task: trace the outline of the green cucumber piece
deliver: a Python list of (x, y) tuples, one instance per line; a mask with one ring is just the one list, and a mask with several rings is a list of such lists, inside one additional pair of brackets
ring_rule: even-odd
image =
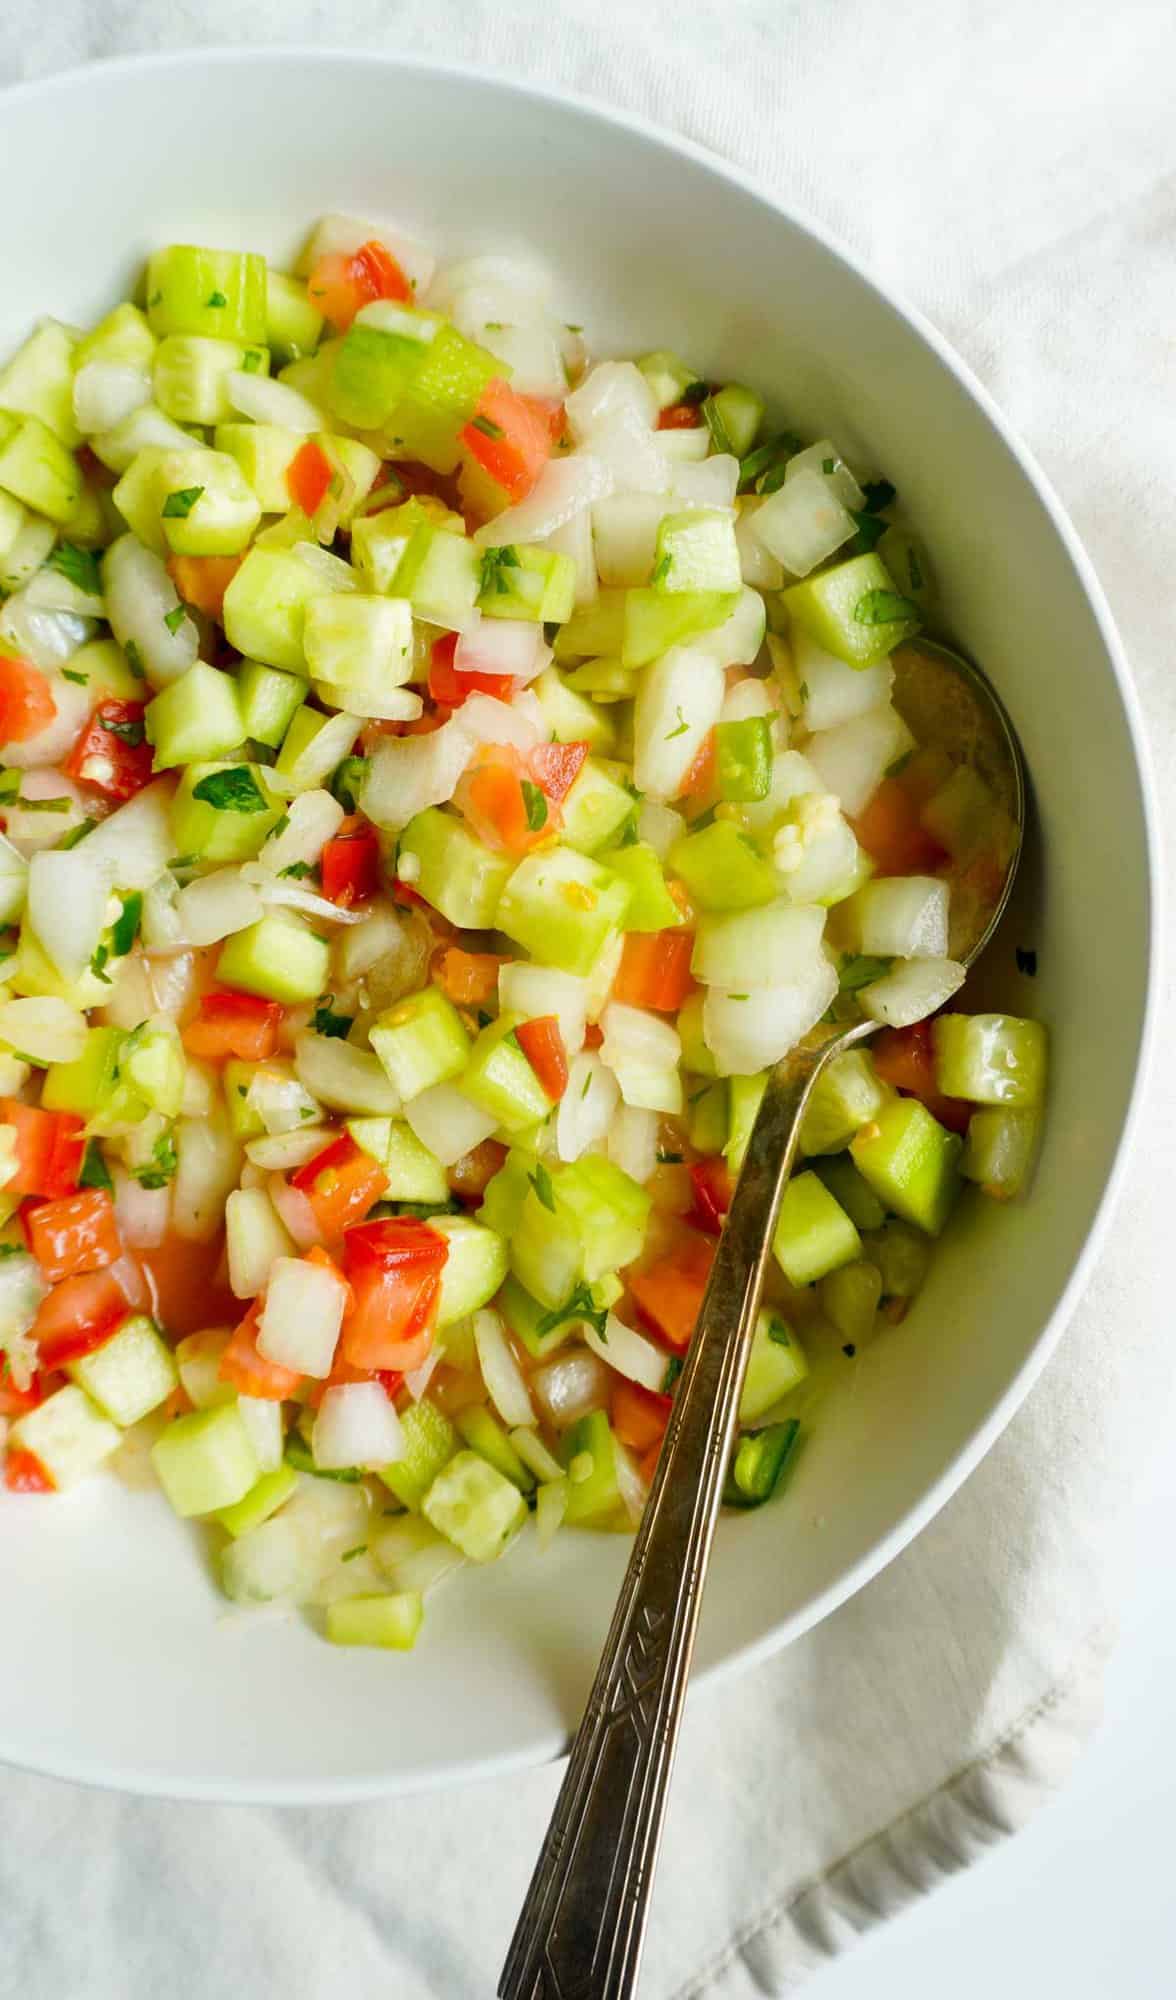
[(476, 1038), (460, 1081), (461, 1092), (493, 1116), (506, 1133), (520, 1134), (547, 1118), (552, 1106), (514, 1033), (524, 1016), (508, 1013), (487, 1025)]
[(485, 1405), (474, 1405), (461, 1410), (455, 1419), (457, 1430), (469, 1448), (475, 1451), (525, 1495), (533, 1491), (535, 1484), (534, 1475), (519, 1456), (505, 1430)]
[(122, 1429), (134, 1424), (164, 1402), (176, 1387), (179, 1375), (170, 1349), (161, 1338), (154, 1322), (143, 1314), (127, 1318), (101, 1346), (67, 1366), (66, 1372), (88, 1395), (103, 1415)]
[(495, 919), (496, 926), (539, 961), (583, 977), (590, 974), (613, 935), (623, 923), (631, 895), (630, 886), (608, 868), (570, 849), (556, 848), (527, 855), (514, 870), (502, 892)]
[(867, 1055), (860, 1050), (851, 1050), (836, 1058), (823, 1070), (814, 1087), (805, 1110), (800, 1131), (800, 1151), (807, 1156), (841, 1153), (860, 1129), (874, 1118), (887, 1100), (888, 1092), (879, 1079)]
[(606, 1414), (598, 1410), (587, 1414), (570, 1427), (561, 1440), (558, 1455), (568, 1474), (568, 1501), (563, 1521), (570, 1526), (601, 1527), (610, 1526), (622, 1507), (616, 1460), (616, 1441)]
[(411, 676), (413, 663), (413, 610), (405, 599), (342, 593), (317, 597), (306, 606), (303, 636), (304, 652), (312, 677), (344, 690), (352, 688), (383, 693), (402, 686)]
[(969, 1120), (960, 1170), (967, 1179), (979, 1184), (986, 1195), (999, 1200), (1011, 1200), (1024, 1191), (1032, 1174), (1040, 1140), (1042, 1119), (1040, 1107), (1016, 1108), (994, 1106), (977, 1109)]
[(244, 659), (237, 668), (236, 691), (245, 739), (276, 749), (282, 743), (294, 715), (302, 704), (307, 693), (307, 683), (298, 677), (253, 659)]
[(729, 1131), (725, 1152), (726, 1160), (732, 1174), (738, 1176), (744, 1161), (752, 1130), (766, 1089), (767, 1071), (763, 1071), (750, 1075), (728, 1077)]
[(241, 1500), (218, 1511), (215, 1519), (235, 1539), (272, 1517), (297, 1490), (298, 1476), (293, 1466), (284, 1462), (273, 1470), (262, 1474)]
[(517, 1487), (477, 1452), (466, 1449), (459, 1451), (435, 1478), (422, 1500), (422, 1511), (429, 1523), (473, 1562), (487, 1562), (502, 1555), (524, 1524), (528, 1508)]
[(287, 478), (290, 465), (306, 440), (302, 434), (277, 425), (249, 423), (238, 419), (218, 421), (214, 436), (214, 448), (235, 460), (265, 514), (287, 514), (293, 504)]
[(417, 618), (456, 630), (467, 622), (477, 600), (482, 566), (481, 552), (462, 535), (426, 519), (420, 522), (408, 540), (390, 587), (396, 598), (406, 600)]
[(403, 1100), (408, 1101), (432, 1086), (461, 1077), (470, 1058), (471, 1041), (455, 1007), (438, 987), (431, 985), (399, 1001), (378, 1016), (369, 1029), (370, 1045)]
[(716, 771), (719, 793), (724, 800), (741, 803), (753, 803), (765, 799), (769, 795), (774, 754), (771, 723), (766, 716), (753, 716), (730, 722), (720, 722), (716, 727)]
[(820, 1158), (813, 1170), (844, 1209), (859, 1231), (877, 1230), (885, 1222), (885, 1210), (882, 1203), (845, 1152), (834, 1156)]
[(741, 1425), (755, 1422), (807, 1377), (808, 1371), (807, 1359), (795, 1333), (782, 1316), (770, 1308), (764, 1308), (757, 1316), (737, 1419)]
[(822, 1311), (845, 1342), (856, 1347), (865, 1343), (873, 1332), (882, 1290), (881, 1272), (875, 1263), (864, 1258), (842, 1266), (821, 1280), (819, 1294)]
[(477, 606), (484, 616), (561, 623), (571, 618), (575, 601), (576, 569), (571, 557), (546, 549), (513, 544), (483, 548), (480, 559)]
[(850, 558), (785, 589), (780, 599), (790, 618), (821, 646), (855, 668), (865, 668), (882, 659), (919, 629), (920, 619), (916, 604), (902, 596), (878, 554), (870, 553)]
[(292, 1006), (316, 998), (328, 984), (330, 947), (303, 922), (292, 916), (269, 915), (227, 939), (218, 962), (218, 979), (226, 985)]
[(261, 519), (261, 507), (235, 458), (202, 446), (189, 450), (163, 453), (155, 468), (154, 484), (157, 507), (165, 540), (174, 554), (196, 556), (239, 554), (248, 545)]
[(920, 1101), (909, 1098), (898, 1098), (881, 1109), (874, 1120), (855, 1137), (850, 1149), (855, 1165), (887, 1209), (935, 1237), (942, 1231), (960, 1188), (959, 1160), (962, 1150), (961, 1138), (942, 1127)]
[(81, 474), (72, 453), (39, 417), (28, 415), (18, 419), (0, 411), (0, 488), (36, 512), (58, 523), (68, 522), (75, 512), (84, 490)]
[(451, 1196), (444, 1169), (434, 1155), (417, 1137), (405, 1121), (388, 1117), (357, 1117), (346, 1120), (347, 1128), (357, 1144), (380, 1162), (388, 1182), (384, 1198), (391, 1201), (445, 1204)]
[(453, 924), (465, 929), (487, 929), (496, 926), (501, 898), (514, 872), (514, 860), (487, 847), (457, 816), (434, 806), (415, 816), (404, 829), (399, 842), (399, 860), (411, 857), (417, 865), (411, 879), (414, 889)]
[(814, 1172), (807, 1171), (793, 1177), (785, 1188), (773, 1242), (774, 1254), (790, 1284), (805, 1286), (862, 1254), (859, 1233), (844, 1210)]
[(310, 301), (305, 283), (267, 266), (265, 278), (265, 342), (280, 363), (287, 363), (312, 353), (318, 344), (324, 325), (323, 316)]
[(226, 339), (185, 335), (169, 335), (160, 341), (153, 358), (153, 385), (155, 401), (165, 414), (181, 424), (209, 425), (232, 422), (235, 412), (228, 393), (227, 376), (237, 369), (268, 376), (271, 361), (266, 346), (248, 346)]
[(623, 633), (619, 650), (623, 666), (634, 668), (649, 664), (674, 646), (684, 644), (722, 624), (734, 610), (739, 598), (739, 591), (683, 590), (668, 594), (651, 587), (632, 588), (625, 593)]
[(640, 841), (629, 845), (611, 849), (605, 858), (609, 870), (629, 885), (630, 899), (622, 924), (623, 930), (649, 933), (679, 927), (685, 923), (684, 914), (668, 890), (661, 861), (652, 846)]
[(73, 385), (76, 337), (69, 329), (53, 319), (44, 319), (0, 371), (0, 410), (38, 417), (70, 452), (78, 447), (80, 438), (73, 411)]
[(459, 1448), (459, 1437), (454, 1425), (438, 1405), (426, 1396), (404, 1409), (400, 1419), (405, 1445), (404, 1456), (380, 1470), (379, 1477), (402, 1504), (413, 1512), (419, 1512), (424, 1495), (437, 1476)]
[(108, 1026), (88, 1027), (82, 1054), (72, 1061), (49, 1064), (44, 1073), (40, 1101), (45, 1111), (69, 1112), (88, 1119), (105, 1105), (116, 1088), (120, 1050), (126, 1038), (122, 1030)]
[(681, 878), (696, 906), (705, 911), (728, 911), (749, 909), (776, 900), (778, 888), (774, 867), (760, 856), (745, 833), (732, 820), (716, 819), (707, 827), (680, 837), (671, 847), (667, 860), (670, 870)]
[(185, 768), (171, 805), (172, 829), (177, 854), (191, 854), (206, 862), (234, 862), (254, 858), (282, 814), (283, 804), (268, 790), (266, 767), (250, 763), (232, 764), (220, 761), (189, 765)]
[(652, 586), (665, 595), (688, 592), (739, 592), (742, 588), (742, 573), (733, 515), (729, 510), (699, 508), (664, 516), (658, 528)]
[(326, 1638), (333, 1644), (351, 1646), (371, 1646), (404, 1651), (411, 1650), (420, 1631), (424, 1615), (423, 1595), (416, 1590), (336, 1599), (327, 1605), (324, 1616)]
[(742, 459), (750, 453), (764, 416), (765, 404), (755, 392), (740, 384), (730, 383), (705, 399), (702, 408), (715, 450)]
[(572, 688), (566, 677), (553, 667), (548, 667), (531, 686), (541, 706), (545, 728), (555, 742), (587, 742), (591, 751), (608, 756), (616, 749), (617, 735), (616, 724), (604, 709)]
[(256, 254), (172, 244), (154, 253), (148, 260), (146, 275), (147, 319), (152, 332), (159, 337), (170, 334), (203, 335), (254, 344), (264, 344), (266, 331), (266, 267), (264, 258)]
[(190, 669), (152, 698), (143, 714), (147, 739), (155, 749), (154, 766), (155, 770), (226, 758), (244, 742), (247, 733), (239, 705), (237, 685), (231, 676), (199, 660)]
[(585, 761), (561, 804), (560, 839), (565, 845), (585, 854), (592, 854), (609, 844), (620, 832), (634, 812), (634, 798), (624, 779), (624, 766), (609, 767), (590, 756)]
[(938, 1016), (932, 1025), (937, 1087), (947, 1095), (969, 1099), (974, 1103), (1010, 1107), (1031, 1107), (1040, 1103), (1044, 1097), (1047, 1061), (1047, 1032), (1038, 1021), (997, 1014), (966, 1015), (949, 1013)]
[(127, 301), (113, 308), (90, 332), (79, 338), (73, 353), (73, 364), (76, 371), (94, 361), (121, 364), (145, 371), (151, 367), (156, 341), (143, 312)]
[(303, 636), (306, 607), (315, 598), (331, 592), (332, 584), (289, 550), (255, 548), (249, 551), (225, 592), (223, 621), (226, 638), (239, 653), (293, 673), (307, 673)]
[(151, 1449), (151, 1457), (164, 1492), (175, 1512), (183, 1517), (214, 1513), (239, 1501), (252, 1489), (259, 1475), (256, 1454), (235, 1402), (175, 1418)]
[(760, 1431), (746, 1433), (738, 1441), (732, 1463), (731, 1474), (723, 1495), (726, 1504), (744, 1507), (760, 1505), (773, 1497), (788, 1463), (794, 1456), (800, 1435), (799, 1419), (791, 1418)]

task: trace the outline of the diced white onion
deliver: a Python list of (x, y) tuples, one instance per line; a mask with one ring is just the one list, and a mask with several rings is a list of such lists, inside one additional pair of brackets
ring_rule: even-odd
[(433, 1153), (443, 1166), (452, 1166), (467, 1153), (472, 1151), (497, 1129), (497, 1118), (474, 1103), (452, 1084), (441, 1083), (419, 1093), (404, 1108), (403, 1115), (418, 1139)]
[(0, 833), (0, 924), (9, 925), (18, 920), (24, 908), (27, 891), (28, 865), (25, 858), (6, 836)]
[(231, 1335), (229, 1328), (207, 1328), (186, 1336), (177, 1343), (175, 1354), (181, 1385), (195, 1408), (204, 1409), (233, 1400), (233, 1389), (219, 1374), (220, 1362)]
[(46, 565), (32, 576), (21, 594), (24, 603), (31, 608), (73, 613), (80, 621), (105, 618), (105, 602), (100, 590), (88, 591), (56, 568)]
[(110, 429), (94, 435), (89, 441), (97, 457), (111, 470), (120, 474), (125, 472), (143, 449), (190, 450), (194, 442), (192, 435), (168, 417), (153, 403), (149, 402), (134, 409)]
[(277, 1400), (240, 1395), (237, 1401), (237, 1407), (253, 1447), (260, 1471), (264, 1473), (277, 1470), (283, 1461), (283, 1446), (284, 1442), (282, 1406)]
[(564, 1430), (590, 1411), (607, 1405), (609, 1393), (609, 1372), (597, 1356), (582, 1348), (563, 1352), (534, 1370), (530, 1378), (530, 1388), (543, 1414), (557, 1430)]
[(681, 1042), (677, 1031), (666, 1021), (652, 1012), (614, 1001), (605, 1008), (600, 1021), (605, 1034), (600, 1049), (601, 1060), (614, 1072), (626, 1104), (677, 1116), (682, 1107), (682, 1089), (680, 1073)]
[(856, 533), (856, 521), (830, 490), (828, 482), (817, 472), (807, 467), (769, 496), (753, 517), (752, 533), (794, 576), (802, 577), (831, 555)]
[(626, 492), (613, 494), (597, 502), (592, 509), (592, 526), (596, 563), (601, 583), (608, 587), (634, 587), (648, 585), (653, 570), (658, 532), (663, 518), (674, 510), (674, 503), (661, 493)]
[(481, 546), (500, 546), (507, 543), (532, 543), (548, 535), (613, 490), (613, 474), (591, 452), (572, 452), (561, 458), (550, 458), (527, 497), (475, 531), (474, 542)]
[(901, 716), (890, 706), (882, 706), (812, 737), (805, 754), (830, 792), (837, 796), (844, 812), (853, 818), (865, 808), (890, 766), (915, 748), (915, 740)]
[(781, 589), (785, 582), (785, 571), (779, 560), (768, 551), (757, 537), (754, 526), (756, 513), (765, 502), (757, 496), (744, 498), (739, 508), (736, 523), (736, 541), (744, 583), (761, 591)]
[(534, 621), (487, 618), (477, 614), (459, 635), (453, 661), (455, 672), (511, 676), (523, 684), (532, 680), (550, 663), (551, 655), (543, 640), (542, 626)]
[(721, 710), (725, 684), (722, 666), (694, 647), (676, 646), (651, 663), (641, 674), (634, 709), (634, 782), (640, 792), (666, 802), (679, 795), (687, 774)]
[(523, 1375), (507, 1341), (502, 1320), (496, 1312), (486, 1309), (474, 1314), (474, 1337), (480, 1369), (490, 1398), (506, 1426), (533, 1424), (536, 1416)]
[(713, 454), (697, 464), (687, 463), (674, 467), (672, 474), (672, 493), (675, 501), (685, 508), (734, 509), (739, 481), (739, 460), (731, 454)]
[(575, 607), (580, 608), (596, 602), (598, 595), (597, 566), (594, 558), (591, 509), (584, 507), (559, 526), (540, 539), (538, 545), (555, 553), (567, 555), (576, 567)]
[(581, 1050), (570, 1062), (567, 1088), (558, 1104), (555, 1120), (555, 1145), (558, 1158), (566, 1163), (578, 1159), (589, 1146), (593, 1146), (606, 1137), (616, 1117), (620, 1094), (617, 1080), (596, 1051)]
[(699, 635), (691, 641), (691, 650), (710, 657), (723, 667), (753, 665), (764, 643), (766, 631), (766, 609), (760, 593), (745, 584), (733, 610), (722, 624)]
[(425, 1359), (415, 1368), (405, 1373), (403, 1379), (403, 1386), (413, 1401), (420, 1401), (425, 1394), (435, 1370), (444, 1358), (445, 1350), (442, 1343), (435, 1341)]
[(473, 739), (455, 718), (429, 734), (402, 738), (384, 737), (374, 748), (358, 801), (363, 811), (376, 825), (398, 831), (425, 808), (451, 800), (472, 753)]
[(544, 320), (534, 319), (524, 322), (488, 324), (475, 316), (482, 301), (467, 294), (473, 312), (455, 309), (454, 323), (507, 364), (512, 388), (524, 395), (560, 399), (565, 393), (566, 381), (559, 341), (551, 325)]
[(85, 435), (111, 430), (134, 411), (152, 400), (151, 377), (145, 372), (130, 366), (113, 362), (93, 361), (78, 369), (73, 382), (73, 410), (78, 429)]
[(557, 1018), (566, 1054), (571, 1057), (582, 1047), (585, 1034), (589, 988), (587, 980), (560, 970), (525, 961), (507, 961), (499, 969), (498, 986), (501, 1011), (517, 1013), (529, 1019), (552, 1015)]
[(619, 409), (594, 426), (587, 449), (612, 477), (614, 489), (621, 492), (664, 493), (669, 487), (671, 475), (670, 465), (660, 448), (657, 433), (647, 428), (631, 410)]
[(38, 605), (29, 599), (30, 583), (25, 590), (9, 597), (0, 610), (0, 637), (9, 652), (15, 652), (46, 673), (65, 664), (97, 631), (93, 615), (79, 615), (72, 610), (53, 609)]
[(842, 506), (853, 511), (861, 511), (866, 503), (864, 492), (842, 459), (836, 445), (825, 437), (791, 456), (786, 463), (784, 478), (786, 484), (805, 472), (815, 472), (821, 477), (829, 490)]
[(307, 276), (322, 256), (338, 252), (351, 255), (368, 242), (377, 241), (388, 250), (409, 280), (418, 298), (423, 296), (433, 279), (436, 266), (435, 256), (430, 249), (389, 221), (371, 222), (336, 212), (321, 217), (294, 266), (298, 275)]
[(254, 885), (261, 905), (267, 908), (289, 907), (323, 921), (348, 927), (365, 922), (365, 911), (347, 908), (299, 885), (297, 881), (281, 881), (262, 871)]
[(661, 801), (646, 798), (641, 801), (637, 816), (637, 831), (639, 840), (653, 847), (659, 858), (664, 861), (670, 849), (686, 830), (686, 821), (682, 815)]
[(792, 635), (793, 661), (802, 689), (804, 727), (813, 732), (825, 731), (889, 702), (894, 677), (889, 658), (864, 669), (857, 669), (821, 647), (800, 629), (794, 628)]
[(545, 1482), (563, 1479), (563, 1468), (543, 1443), (537, 1431), (529, 1426), (517, 1426), (510, 1432), (510, 1441), (518, 1455), (539, 1480)]
[(172, 787), (166, 779), (153, 782), (105, 819), (88, 835), (82, 847), (109, 863), (112, 881), (120, 889), (145, 889), (166, 872), (167, 862), (175, 852), (170, 813)]
[(318, 1035), (307, 1029), (295, 1038), (295, 1067), (298, 1078), (312, 1097), (333, 1109), (356, 1115), (398, 1116), (402, 1105), (398, 1091), (386, 1074), (374, 1053), (340, 1038)]
[(542, 732), (536, 727), (531, 712), (522, 703), (522, 698), (513, 703), (507, 703), (479, 691), (466, 699), (454, 720), (476, 744), (490, 743), (514, 747), (524, 752), (534, 748)]
[(728, 688), (724, 698), (720, 719), (723, 723), (760, 717), (770, 717), (774, 722), (780, 719), (777, 690), (774, 684), (752, 675), (736, 682)]
[(596, 365), (576, 390), (564, 400), (568, 421), (574, 439), (582, 440), (620, 413), (629, 414), (651, 433), (658, 415), (655, 395), (647, 380), (635, 363), (626, 361), (605, 361)]
[(746, 990), (746, 996), (716, 987), (708, 988), (703, 1007), (703, 1034), (720, 1076), (752, 1074), (780, 1060), (817, 1024), (838, 991), (838, 977), (832, 966), (823, 960), (792, 986)]
[(423, 712), (423, 699), (405, 686), (376, 691), (357, 687), (344, 687), (331, 683), (317, 680), (312, 682), (313, 691), (324, 707), (345, 711), (350, 715), (379, 720), (410, 722), (417, 720)]
[(179, 890), (175, 904), (175, 913), (179, 928), (178, 944), (196, 948), (210, 946), (258, 921), (263, 914), (262, 903), (257, 891), (236, 868), (225, 868), (195, 879)]
[(427, 1592), (464, 1565), (466, 1560), (458, 1549), (419, 1515), (403, 1514), (381, 1522), (370, 1535), (369, 1546), (376, 1561), (398, 1590), (417, 1590)]
[(944, 880), (928, 876), (886, 877), (866, 884), (847, 904), (844, 912), (856, 950), (866, 955), (882, 957), (944, 959), (947, 953), (949, 928), (949, 886)]
[(116, 638), (122, 646), (134, 645), (150, 682), (160, 688), (181, 676), (194, 663), (198, 652), (198, 632), (195, 624), (185, 607), (174, 632), (165, 621), (179, 610), (181, 603), (163, 562), (128, 533), (111, 544), (104, 557), (103, 574), (109, 622)]
[(192, 1241), (211, 1241), (221, 1225), (225, 1200), (239, 1179), (242, 1158), (240, 1146), (228, 1127), (217, 1119), (180, 1117), (174, 1130), (178, 1163), (172, 1191), (172, 1220), (176, 1233)]
[(27, 898), (28, 921), (50, 959), (66, 980), (76, 980), (89, 964), (106, 925), (111, 879), (106, 856), (93, 854), (85, 842), (72, 850), (38, 852), (30, 862)]
[[(21, 857), (27, 860), (40, 851), (58, 845), (64, 836), (81, 824), (87, 814), (79, 788), (52, 768), (25, 768), (20, 784), (20, 797), (4, 807), (8, 841)], [(47, 810), (39, 802), (48, 800), (62, 801)], [(11, 756), (11, 748), (0, 754)]]
[(378, 1382), (358, 1382), (329, 1387), (323, 1396), (312, 1430), (311, 1448), (316, 1466), (324, 1470), (348, 1469), (352, 1467), (378, 1467), (403, 1458), (405, 1447), (403, 1432), (394, 1407), (384, 1387)]
[(109, 1162), (109, 1169), (113, 1185), (113, 1197), (120, 1236), (128, 1250), (155, 1248), (161, 1244), (168, 1230), (171, 1196), (169, 1187), (146, 1188), (117, 1162)]
[(308, 1126), (279, 1134), (259, 1136), (246, 1142), (245, 1151), (249, 1161), (267, 1172), (285, 1173), (301, 1166), (326, 1148), (333, 1136), (328, 1127)]
[(607, 1157), (640, 1185), (645, 1185), (652, 1176), (657, 1166), (659, 1116), (655, 1111), (622, 1104), (608, 1131)]
[(858, 996), (862, 1011), (871, 1018), (896, 1028), (909, 1026), (933, 1013), (957, 992), (966, 978), (963, 965), (944, 957), (898, 960), (886, 976), (863, 989)]
[(54, 997), (5, 999), (0, 1005), (0, 1041), (42, 1065), (75, 1061), (81, 1055), (86, 1043), (86, 1020), (84, 1014), (63, 999)]
[(315, 865), (319, 861), (323, 847), (336, 833), (345, 815), (343, 806), (325, 789), (315, 788), (300, 794), (289, 802), (286, 815), (287, 825), (266, 840), (255, 863), (247, 864), (242, 871), (244, 878), (258, 884), (262, 874), (272, 877), (280, 875), (285, 868), (300, 863)]
[(302, 434), (325, 431), (330, 421), (321, 409), (298, 391), (288, 385), (263, 375), (242, 370), (230, 370), (224, 377), (225, 391), (234, 409), (255, 423), (278, 426)]
[(304, 1129), (308, 1122), (321, 1118), (322, 1108), (285, 1064), (263, 1063), (255, 1070), (248, 1087), (246, 1101), (248, 1107), (260, 1117), (269, 1135), (276, 1135)]
[(667, 1363), (665, 1353), (644, 1336), (609, 1312), (603, 1333), (598, 1333), (590, 1321), (584, 1324), (584, 1338), (589, 1348), (616, 1371), (651, 1391), (660, 1392), (665, 1379)]
[(301, 1190), (293, 1187), (279, 1173), (273, 1173), (267, 1184), (268, 1193), (275, 1209), (299, 1250), (305, 1250), (322, 1243), (322, 1234), (309, 1199)]
[[(336, 1271), (300, 1258), (278, 1258), (272, 1267), (264, 1306), (258, 1323), (257, 1344), (260, 1353), (279, 1365), (322, 1380), (330, 1374), (347, 1297), (347, 1288)], [(343, 1463), (355, 1464), (353, 1457)]]
[(617, 1440), (614, 1445), (614, 1457), (618, 1490), (628, 1518), (635, 1528), (640, 1521), (647, 1496), (647, 1488), (638, 1471), (635, 1460), (626, 1447)]

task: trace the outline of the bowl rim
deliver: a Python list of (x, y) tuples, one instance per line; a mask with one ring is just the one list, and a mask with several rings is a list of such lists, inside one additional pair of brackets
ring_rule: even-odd
[[(1002, 1394), (931, 1488), (831, 1584), (755, 1640), (745, 1642), (693, 1675), (692, 1686), (712, 1683), (761, 1663), (831, 1615), (891, 1563), (954, 1496), (1012, 1420), (1060, 1341), (1101, 1251), (1140, 1122), (1144, 1089), (1155, 1053), (1162, 968), (1163, 890), (1158, 797), (1140, 702), (1117, 626), (1094, 565), (1051, 481), (975, 372), (931, 320), (806, 209), (720, 154), (645, 115), (555, 84), (539, 84), (492, 67), (386, 50), (291, 42), (269, 46), (217, 44), (132, 52), (13, 82), (0, 88), (0, 103), (41, 98), (47, 102), (104, 80), (190, 68), (291, 68), (309, 63), (340, 68), (377, 66), (480, 87), (594, 120), (604, 130), (620, 128), (657, 147), (685, 157), (780, 220), (799, 229), (876, 295), (947, 370), (979, 409), (1018, 467), (1048, 517), (1095, 621), (1125, 720), (1138, 788), (1146, 866), (1146, 979), (1127, 1106), (1092, 1224), (1056, 1305)], [(212, 1779), (165, 1771), (132, 1777), (101, 1762), (54, 1754), (29, 1761), (17, 1747), (0, 1744), (0, 1763), (95, 1788), (213, 1803), (335, 1804), (417, 1794), (457, 1783), (502, 1778), (565, 1755), (569, 1739), (553, 1730), (527, 1748), (438, 1764), (426, 1772), (284, 1782)]]

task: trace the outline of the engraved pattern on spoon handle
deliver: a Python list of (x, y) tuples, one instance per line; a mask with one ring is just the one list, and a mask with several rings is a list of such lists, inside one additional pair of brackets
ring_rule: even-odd
[(792, 1163), (805, 1100), (825, 1062), (873, 1030), (867, 1023), (779, 1066), (768, 1080), (678, 1388), (655, 1479), (632, 1552), (600, 1664), (498, 1988), (502, 2000), (625, 2000), (635, 1990), (649, 1899), (706, 1571), (734, 1433), (739, 1399), (782, 1190)]

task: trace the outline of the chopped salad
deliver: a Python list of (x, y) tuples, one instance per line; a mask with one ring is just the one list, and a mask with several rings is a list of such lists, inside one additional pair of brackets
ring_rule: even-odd
[(1045, 1081), (1045, 1031), (1031, 1019), (959, 1010), (966, 940), (1000, 895), (1016, 833), (997, 781), (924, 737), (895, 672), (935, 608), (932, 572), (887, 480), (783, 429), (750, 387), (711, 379), (670, 350), (598, 361), (536, 272), (492, 255), (444, 266), (403, 234), (333, 215), (319, 224), (292, 276), (250, 253), (172, 244), (150, 256), (141, 289), (87, 330), (44, 318), (0, 374), (0, 1507), (147, 1458), (170, 1506), (210, 1524), (210, 1550), (230, 1599), (315, 1605), (335, 1642), (411, 1647), (427, 1590), (460, 1565), (500, 1559), (522, 1529), (630, 1528), (639, 1517), (767, 1071), (825, 1022), (867, 1015), (885, 1026), (821, 1077), (774, 1238), (774, 1278), (755, 1333), (726, 1496), (738, 1508), (769, 1500), (795, 1453), (807, 1376), (823, 1355), (844, 1366), (905, 1313), (965, 1181), (1002, 1200), (1025, 1188), (1037, 1149)]

